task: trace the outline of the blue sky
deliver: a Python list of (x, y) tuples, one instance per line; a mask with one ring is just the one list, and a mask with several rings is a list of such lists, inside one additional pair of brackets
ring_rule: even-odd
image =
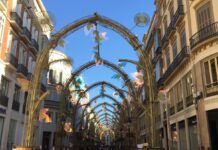
[[(45, 6), (48, 11), (54, 19), (55, 31), (53, 32), (59, 31), (63, 27), (68, 24), (82, 17), (92, 15), (95, 11), (99, 14), (110, 18), (120, 23), (130, 29), (134, 26), (134, 17), (137, 13), (144, 12), (148, 14), (151, 19), (155, 9), (153, 0), (76, 0), (43, 0)], [(65, 53), (74, 60), (73, 68), (74, 70), (83, 64), (91, 60), (93, 55), (93, 51), (92, 48), (95, 44), (92, 36), (85, 36), (84, 29), (80, 29), (72, 34), (65, 38), (65, 48), (57, 48)], [(103, 32), (107, 32), (108, 39), (103, 42), (100, 49), (102, 58), (114, 63), (117, 64), (117, 60), (121, 58), (136, 60), (138, 58), (132, 47), (118, 34), (108, 29), (102, 27), (98, 27), (99, 31)], [(122, 81), (112, 79), (111, 77), (116, 73), (105, 66), (98, 66), (87, 70), (82, 73), (83, 78), (84, 78), (88, 85), (98, 81), (104, 80), (113, 84), (121, 88), (122, 86)], [(141, 41), (144, 34), (147, 30), (148, 26), (144, 27), (135, 27), (132, 31), (139, 39)], [(131, 76), (131, 73), (135, 72), (135, 66), (128, 64), (124, 69), (129, 76)], [(94, 97), (99, 94), (99, 88), (94, 88), (96, 89), (90, 91), (90, 98)], [(106, 94), (112, 95), (113, 91), (107, 88), (106, 89)], [(105, 98), (97, 102), (105, 101), (109, 100)]]

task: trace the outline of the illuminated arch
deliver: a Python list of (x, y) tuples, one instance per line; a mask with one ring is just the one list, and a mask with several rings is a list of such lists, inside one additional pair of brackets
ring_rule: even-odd
[[(41, 73), (45, 67), (44, 64), (47, 64), (48, 59), (49, 51), (57, 46), (59, 41), (64, 37), (82, 27), (86, 24), (91, 22), (95, 22), (102, 25), (115, 31), (119, 34), (123, 36), (123, 38), (127, 40), (134, 49), (135, 50), (137, 50), (139, 58), (140, 58), (143, 69), (145, 73), (145, 77), (147, 84), (149, 88), (148, 95), (151, 102), (155, 101), (156, 91), (153, 89), (156, 89), (155, 86), (156, 85), (153, 73), (154, 73), (151, 63), (150, 57), (143, 51), (143, 48), (137, 37), (129, 30), (125, 27), (117, 22), (114, 21), (108, 18), (101, 16), (97, 14), (95, 14), (92, 16), (86, 17), (78, 20), (66, 26), (61, 30), (52, 36), (51, 40), (49, 41), (47, 45), (44, 49), (40, 51), (36, 60), (36, 64), (35, 68), (33, 72), (34, 75), (31, 80), (30, 85), (28, 92), (31, 93), (28, 97), (27, 106), (27, 110), (32, 110), (31, 108), (36, 105), (37, 105), (41, 102), (39, 98), (40, 96), (40, 90)], [(25, 134), (25, 138), (23, 142), (25, 146), (30, 146), (33, 141), (33, 139), (32, 135), (34, 131), (34, 127), (35, 125), (36, 124), (32, 123), (34, 119), (34, 113), (28, 115), (26, 119), (28, 123), (26, 124), (25, 125), (26, 130)], [(153, 132), (152, 134), (151, 132), (152, 136), (154, 136)]]

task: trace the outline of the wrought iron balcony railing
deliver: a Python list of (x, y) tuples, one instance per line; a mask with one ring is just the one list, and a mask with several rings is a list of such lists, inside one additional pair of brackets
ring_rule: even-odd
[(0, 104), (6, 107), (8, 106), (8, 99), (10, 98), (6, 97), (8, 96), (2, 95), (1, 89), (0, 91)]
[(157, 82), (157, 87), (159, 88), (163, 86), (164, 80), (162, 76)]
[(20, 28), (22, 28), (22, 20), (20, 16), (19, 16), (17, 12), (11, 12), (11, 19), (15, 21)]
[(200, 30), (196, 33), (190, 38), (190, 42), (191, 48), (193, 48), (202, 42), (209, 39), (216, 37), (218, 38), (218, 22), (214, 22), (216, 23), (213, 23), (207, 26)]
[(31, 41), (31, 34), (27, 27), (23, 27), (23, 35), (27, 37), (27, 39)]
[(8, 53), (6, 55), (6, 62), (10, 63), (13, 67), (17, 68), (18, 66), (18, 59), (14, 56), (12, 55), (14, 54)]
[(167, 44), (169, 40), (168, 37), (167, 33), (165, 33), (161, 41), (163, 47), (165, 47)]
[(173, 34), (171, 33), (175, 33), (176, 29), (176, 26), (175, 23), (176, 25), (175, 21), (174, 16), (170, 23), (165, 34), (166, 34), (167, 38), (168, 38)]
[(17, 72), (20, 73), (21, 73), (25, 76), (29, 75), (28, 74), (28, 71), (26, 67), (22, 64), (18, 64)]
[(13, 99), (12, 108), (12, 109), (19, 112), (20, 104), (20, 103), (14, 100)]
[(212, 83), (206, 86), (206, 95), (207, 97), (217, 95), (218, 93), (218, 82), (213, 82), (215, 83)]
[(174, 59), (173, 61), (167, 69), (163, 76), (164, 80), (166, 80), (178, 67), (189, 55), (189, 47), (185, 46), (180, 52)]
[(175, 113), (175, 107), (173, 106), (171, 107), (170, 108), (170, 115), (176, 114)]
[(181, 21), (181, 20), (184, 15), (184, 6), (183, 5), (179, 5), (177, 10), (173, 17), (174, 19), (175, 25), (177, 25), (177, 23)]
[(158, 46), (155, 52), (156, 52), (156, 55), (158, 55), (162, 53), (162, 47), (160, 46)]
[(38, 51), (39, 50), (39, 46), (37, 41), (34, 39), (32, 39), (31, 42), (34, 48)]
[(177, 103), (177, 110), (178, 112), (182, 110), (183, 108), (183, 101), (181, 101)]
[(161, 41), (163, 45), (163, 47), (167, 44), (169, 36), (170, 37), (174, 32), (175, 34), (176, 28), (177, 23), (181, 20), (182, 16), (184, 16), (184, 9), (183, 5), (179, 5), (177, 10), (175, 14), (174, 14), (170, 23), (169, 26), (168, 25), (166, 32), (165, 30), (165, 35), (163, 37)]

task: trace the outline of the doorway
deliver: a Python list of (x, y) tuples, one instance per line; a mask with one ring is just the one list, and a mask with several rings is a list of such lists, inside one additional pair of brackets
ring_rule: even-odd
[(210, 139), (211, 149), (214, 150), (218, 150), (218, 116), (217, 118), (218, 114), (218, 109), (214, 110), (212, 110), (207, 112), (208, 118), (209, 131)]
[(50, 150), (50, 142), (51, 132), (43, 132), (43, 137), (42, 146), (42, 150)]

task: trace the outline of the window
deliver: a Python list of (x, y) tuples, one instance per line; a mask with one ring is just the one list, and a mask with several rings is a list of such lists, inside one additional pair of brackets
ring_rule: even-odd
[(174, 92), (172, 88), (169, 92), (169, 97), (170, 103), (170, 107), (173, 107), (174, 105)]
[(171, 3), (170, 6), (169, 10), (170, 14), (170, 19), (172, 22), (174, 14), (174, 10), (173, 3)]
[(62, 83), (62, 72), (60, 72), (59, 77), (59, 82)]
[(167, 19), (165, 19), (164, 22), (164, 32), (166, 35), (167, 29)]
[(218, 67), (217, 69), (218, 63), (218, 57), (214, 58), (213, 58), (205, 62), (204, 63), (205, 75), (206, 81), (206, 85), (208, 86), (212, 86), (217, 84), (218, 82)]
[(157, 31), (154, 36), (154, 50), (156, 51), (159, 46), (159, 40), (160, 30), (157, 30)]
[(16, 39), (13, 37), (11, 45), (10, 52), (14, 57), (16, 57), (17, 51), (17, 47), (18, 43), (17, 39)]
[(16, 127), (17, 121), (12, 119), (11, 119), (10, 123), (9, 128), (10, 129), (8, 133), (8, 145), (12, 146), (14, 143), (15, 139)]
[(25, 113), (26, 109), (26, 105), (28, 94), (28, 92), (25, 92), (24, 94), (24, 98), (23, 109), (23, 113)]
[(0, 143), (1, 145), (2, 137), (3, 130), (4, 124), (4, 118), (2, 117), (0, 117)]
[(190, 71), (188, 74), (183, 77), (182, 81), (183, 83), (181, 84), (183, 84), (184, 98), (186, 98), (192, 95), (192, 76)]
[(16, 1), (18, 0), (15, 0), (13, 4), (13, 9), (14, 7), (13, 11), (15, 11), (21, 18), (21, 14), (22, 4), (20, 3)]
[(28, 70), (28, 73), (32, 73), (32, 64), (33, 60), (32, 62), (33, 58), (30, 56), (29, 55), (28, 64), (28, 68), (27, 66)]
[(19, 59), (18, 63), (21, 64), (23, 64), (25, 67), (27, 64), (27, 52), (24, 47), (25, 46), (20, 46), (19, 53)]
[(169, 47), (166, 51), (166, 55), (165, 53), (166, 59), (166, 67), (169, 67), (170, 63), (170, 54)]
[(3, 75), (1, 79), (1, 84), (0, 95), (5, 96), (7, 97), (8, 95), (9, 85), (9, 81), (10, 80), (6, 79)]
[(38, 38), (39, 32), (38, 30), (35, 30), (35, 34), (34, 38), (36, 41), (37, 42), (38, 42)]
[(56, 70), (51, 70), (53, 69), (49, 70), (49, 83), (53, 84), (57, 83), (57, 79), (56, 81), (57, 77), (57, 73)]
[(203, 28), (208, 25), (209, 25), (213, 22), (213, 18), (211, 5), (211, 3), (209, 2), (199, 8), (197, 10), (197, 20), (198, 28), (199, 30)]
[(31, 18), (28, 17), (27, 22), (27, 27), (30, 32), (31, 24)]
[(174, 125), (171, 125), (171, 135), (172, 141), (172, 145), (171, 149), (176, 150), (178, 149), (178, 145), (177, 147), (178, 143), (178, 133), (176, 128), (176, 124), (172, 124)]
[(176, 39), (175, 39), (172, 45), (173, 54), (173, 58), (175, 58), (177, 55), (177, 43)]
[(185, 121), (181, 121), (180, 123), (179, 121), (179, 137), (180, 141), (179, 139), (180, 145), (180, 149), (183, 150), (187, 149), (186, 135), (185, 128)]
[(1, 47), (3, 34), (4, 24), (5, 20), (2, 14), (0, 14), (0, 45)]
[(189, 143), (190, 145), (190, 149), (192, 150), (197, 149), (199, 148), (198, 144), (199, 146), (197, 138), (197, 124), (196, 117), (193, 117), (188, 119), (188, 123), (189, 127), (188, 126), (189, 131), (188, 134), (189, 132), (189, 137), (190, 141)]
[(180, 81), (174, 86), (173, 90), (174, 89), (175, 103), (178, 103), (182, 101), (182, 83)]
[(160, 78), (160, 63), (159, 60), (156, 64), (156, 69), (155, 67), (156, 73), (156, 80), (157, 82)]
[(32, 26), (32, 33), (31, 33), (34, 40), (35, 34), (35, 28), (36, 30), (35, 26)]
[(15, 85), (14, 95), (13, 100), (19, 102), (20, 94), (20, 87), (17, 85)]
[(180, 35), (181, 49), (183, 49), (186, 45), (186, 35), (185, 28), (181, 30)]

